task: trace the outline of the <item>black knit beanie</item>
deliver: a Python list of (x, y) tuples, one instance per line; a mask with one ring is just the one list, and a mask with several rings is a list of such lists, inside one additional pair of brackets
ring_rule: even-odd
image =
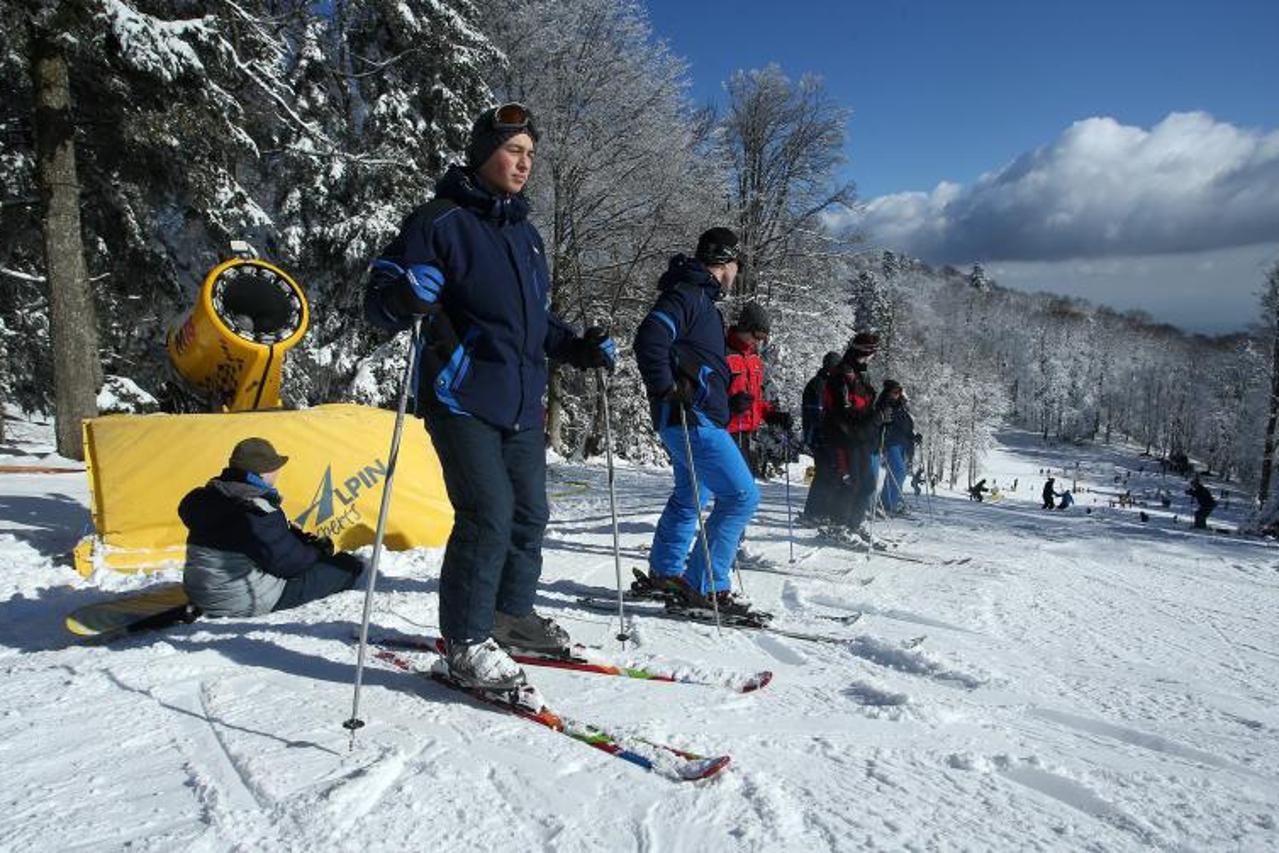
[(469, 141), (466, 151), (467, 165), (472, 168), (479, 168), (509, 139), (521, 133), (527, 133), (536, 143), (539, 139), (539, 134), (534, 124), (531, 112), (528, 113), (528, 124), (523, 127), (508, 127), (498, 128), (494, 126), (495, 114), (498, 108), (494, 107), (484, 111), (475, 121), (472, 127)]

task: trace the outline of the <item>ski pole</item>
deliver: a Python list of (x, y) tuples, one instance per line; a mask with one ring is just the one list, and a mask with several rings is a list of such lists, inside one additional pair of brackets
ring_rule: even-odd
[(789, 563), (795, 563), (791, 495), (789, 469), (790, 459), (790, 435), (788, 430), (783, 436), (785, 487), (787, 514), (789, 549)]
[(714, 579), (711, 564), (709, 546), (701, 509), (700, 492), (692, 449), (685, 406), (679, 402), (675, 402), (679, 407), (681, 423), (699, 531), (705, 564), (705, 575), (713, 607), (717, 631), (722, 635), (718, 605), (718, 600), (714, 586)]
[(342, 724), (351, 732), (350, 748), (354, 748), (356, 731), (364, 725), (364, 721), (358, 717), (363, 673), (365, 663), (372, 599), (385, 532), (393, 481), (396, 469), (407, 405), (408, 392), (414, 367), (421, 334), (422, 317), (418, 316), (413, 321), (412, 334), (399, 396), (398, 406), (379, 511), (372, 556), (368, 569), (368, 579), (364, 598), (351, 717)]
[(612, 526), (614, 559), (617, 585), (619, 631), (616, 637), (624, 646), (629, 638), (626, 627), (620, 555), (620, 540), (615, 485), (615, 472), (612, 445), (610, 408), (608, 394), (608, 386), (605, 379), (603, 368), (596, 368), (597, 384), (603, 400), (604, 431), (605, 435), (607, 470)]

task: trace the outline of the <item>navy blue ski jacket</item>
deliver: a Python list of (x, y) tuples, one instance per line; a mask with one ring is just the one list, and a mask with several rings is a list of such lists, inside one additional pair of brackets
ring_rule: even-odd
[(726, 428), (730, 417), (727, 396), (731, 375), (727, 360), (724, 320), (716, 304), (722, 296), (720, 284), (700, 261), (677, 254), (670, 260), (668, 270), (660, 277), (658, 299), (637, 330), (634, 345), (637, 362), (651, 401), (654, 425), (659, 430), (669, 424), (669, 415), (661, 397), (675, 385), (679, 376), (692, 383), (694, 409), (712, 424)]
[(547, 383), (547, 358), (569, 360), (577, 334), (550, 311), (550, 279), (542, 239), (528, 220), (529, 206), (523, 195), (505, 196), (490, 192), (468, 171), (454, 165), (439, 181), (435, 199), (410, 213), (397, 236), (374, 263), (365, 294), (365, 316), (373, 324), (396, 332), (411, 327), (413, 317), (407, 306), (413, 287), (410, 277), (443, 282), (438, 311), (424, 317), (414, 397), (419, 415), (428, 407), (442, 406), (455, 413), (474, 416), (496, 427), (518, 430), (543, 427), (543, 397)]
[(285, 579), (301, 576), (322, 557), (319, 549), (307, 543), (293, 531), (280, 507), (280, 495), (274, 490), (253, 484), (245, 472), (229, 468), (203, 486), (192, 490), (180, 502), (178, 512), (188, 531), (187, 545), (248, 556), (263, 573)]

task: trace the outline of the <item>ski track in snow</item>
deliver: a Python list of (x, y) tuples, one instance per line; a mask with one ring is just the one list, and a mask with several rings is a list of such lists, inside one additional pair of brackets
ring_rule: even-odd
[[(800, 851), (868, 849), (1124, 850), (1279, 849), (1279, 631), (1272, 614), (1279, 588), (1279, 548), (1268, 542), (1193, 533), (1161, 512), (1149, 525), (1100, 501), (1121, 461), (1130, 469), (1135, 492), (1162, 485), (1157, 474), (1138, 474), (1138, 456), (1112, 449), (1041, 448), (1032, 436), (1009, 430), (983, 473), (1023, 487), (997, 503), (974, 504), (960, 490), (914, 500), (914, 516), (875, 527), (919, 563), (848, 551), (797, 525), (791, 563), (783, 482), (768, 483), (748, 544), (775, 564), (743, 574), (749, 596), (784, 628), (842, 638), (828, 643), (629, 614), (632, 643), (619, 647), (616, 617), (577, 606), (580, 595), (614, 595), (615, 576), (604, 466), (555, 463), (548, 478), (553, 510), (538, 606), (582, 641), (634, 662), (654, 659), (709, 677), (771, 669), (774, 682), (756, 694), (530, 669), (553, 708), (621, 733), (733, 758), (733, 766), (707, 783), (676, 784), (415, 677), (369, 665), (355, 744), (340, 723), (350, 715), (359, 592), (260, 619), (203, 621), (102, 646), (71, 645), (59, 622), (73, 607), (149, 581), (118, 575), (78, 580), (61, 557), (87, 521), (85, 482), (55, 475), (0, 475), (0, 495), (12, 512), (0, 521), (7, 593), (0, 612), (0, 763), (0, 848), (7, 850), (597, 850)], [(385, 555), (372, 621), (386, 631), (435, 633), (439, 549)], [(671, 485), (668, 472), (620, 467), (617, 479), (624, 583), (633, 567), (645, 568), (648, 542)], [(1079, 513), (1038, 510), (1039, 468), (1081, 460)], [(794, 511), (806, 495), (793, 476)]]

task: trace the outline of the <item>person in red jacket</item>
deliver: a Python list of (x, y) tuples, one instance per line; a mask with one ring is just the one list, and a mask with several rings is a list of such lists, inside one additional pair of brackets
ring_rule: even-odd
[(767, 342), (770, 328), (768, 314), (762, 306), (753, 301), (745, 304), (739, 313), (737, 321), (727, 331), (728, 364), (731, 374), (728, 396), (731, 415), (727, 429), (755, 476), (762, 479), (765, 473), (765, 461), (754, 438), (764, 424), (775, 425), (789, 431), (792, 425), (792, 415), (763, 397), (764, 373), (763, 361), (757, 348)]

